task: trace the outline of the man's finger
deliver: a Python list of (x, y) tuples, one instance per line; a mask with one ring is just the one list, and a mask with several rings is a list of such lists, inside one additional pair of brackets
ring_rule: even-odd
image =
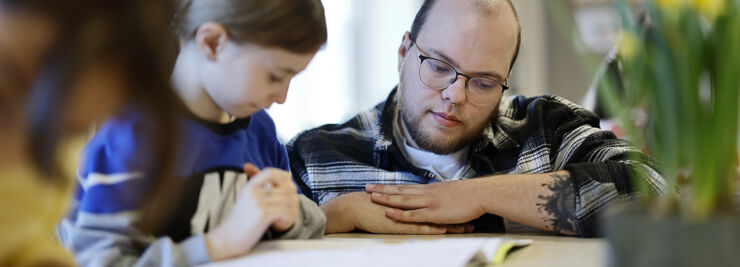
[(416, 224), (408, 223), (396, 222), (396, 225), (399, 226), (397, 234), (420, 234), (424, 235), (427, 234), (431, 235), (436, 234), (444, 234), (447, 232), (448, 228), (444, 226), (425, 224)]
[(466, 223), (462, 223), (464, 224), (456, 224), (446, 225), (448, 229), (446, 233), (453, 234), (458, 234), (471, 233), (474, 231), (474, 227), (472, 224)]
[(370, 193), (375, 192), (387, 194), (393, 194), (398, 195), (402, 194), (409, 195), (422, 195), (426, 190), (427, 185), (388, 185), (370, 184), (366, 184), (366, 192)]
[(447, 225), (447, 233), (450, 234), (461, 234), (466, 233), (466, 230), (465, 225), (459, 224), (455, 224), (457, 225)]
[(390, 207), (402, 209), (418, 209), (427, 207), (429, 203), (429, 199), (423, 196), (401, 195), (392, 195), (375, 192), (371, 193), (371, 200), (375, 203)]
[(386, 216), (394, 220), (403, 222), (424, 223), (429, 222), (426, 215), (429, 211), (425, 208), (412, 210), (402, 210), (391, 208), (386, 208)]

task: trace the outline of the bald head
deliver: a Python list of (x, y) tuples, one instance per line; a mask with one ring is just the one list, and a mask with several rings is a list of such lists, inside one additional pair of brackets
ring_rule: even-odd
[[(452, 0), (459, 5), (466, 5), (464, 6), (471, 14), (486, 17), (501, 15), (502, 12), (511, 12), (516, 20), (516, 48), (510, 64), (510, 69), (512, 68), (517, 58), (521, 41), (521, 28), (518, 19), (518, 15), (511, 1), (512, 0), (466, 0), (462, 1)], [(430, 12), (437, 2), (447, 0), (425, 0), (416, 15), (411, 27), (410, 35), (414, 37), (418, 37), (432, 12)]]

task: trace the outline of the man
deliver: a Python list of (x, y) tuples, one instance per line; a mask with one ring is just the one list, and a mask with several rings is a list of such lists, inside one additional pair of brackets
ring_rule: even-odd
[(520, 30), (516, 11), (509, 0), (426, 0), (414, 20), (411, 31), (406, 33), (398, 50), (400, 82), (385, 102), (341, 125), (326, 125), (303, 133), (288, 144), (292, 172), (303, 192), (320, 204), (328, 218), (326, 233), (345, 232), (359, 230), (377, 233), (433, 234), (479, 231), (517, 231), (526, 226), (561, 234), (591, 236), (598, 235), (597, 215), (609, 203), (636, 198), (629, 173), (634, 173), (658, 194), (663, 190), (663, 180), (651, 167), (642, 163), (646, 157), (609, 132), (598, 129), (598, 118), (590, 112), (556, 96), (502, 98), (520, 44)]

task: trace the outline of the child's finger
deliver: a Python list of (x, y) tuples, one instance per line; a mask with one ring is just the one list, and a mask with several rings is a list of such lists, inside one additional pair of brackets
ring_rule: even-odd
[(291, 208), (284, 204), (274, 203), (273, 204), (264, 206), (264, 208), (263, 208), (266, 219), (271, 223), (280, 218), (290, 218), (291, 214)]
[(271, 208), (270, 212), (268, 212), (266, 217), (269, 217), (270, 225), (277, 230), (281, 231), (286, 230), (291, 227), (294, 223), (296, 219), (297, 215), (292, 212), (290, 208), (283, 206), (275, 206)]
[(284, 184), (292, 183), (292, 178), (291, 174), (287, 171), (282, 169), (270, 168), (269, 167), (264, 169), (261, 172), (265, 173), (276, 178), (275, 183), (276, 181), (277, 185)]
[(276, 190), (272, 191), (270, 197), (278, 201), (284, 202), (296, 207), (300, 205), (300, 199), (297, 194), (295, 189), (275, 188)]
[(270, 180), (272, 187), (273, 191), (279, 190), (287, 192), (292, 192), (294, 195), (297, 191), (297, 188), (295, 184), (292, 179), (292, 177), (289, 172), (281, 169), (266, 168), (260, 171), (259, 176), (265, 175), (266, 176), (271, 176)]
[(243, 165), (243, 169), (247, 176), (248, 177), (252, 177), (261, 171), (259, 169), (254, 165), (248, 162)]
[(260, 187), (264, 185), (266, 183), (270, 183), (271, 185), (275, 185), (279, 184), (280, 180), (281, 180), (279, 176), (274, 173), (267, 170), (263, 170), (253, 176), (248, 178), (248, 182), (244, 185), (247, 186), (256, 187), (254, 186)]
[(299, 205), (299, 200), (292, 196), (270, 194), (270, 195), (260, 199), (258, 204), (266, 210), (269, 210), (269, 208), (276, 207), (293, 207)]
[(273, 184), (277, 188), (279, 188), (289, 193), (296, 194), (297, 192), (297, 188), (295, 183), (294, 182), (290, 173), (283, 170), (274, 170), (273, 173), (274, 173), (276, 178), (274, 183)]
[(297, 188), (293, 182), (289, 181), (290, 182), (283, 182), (281, 183), (273, 182), (274, 187), (273, 188), (273, 193), (282, 195), (287, 196), (296, 195), (297, 197)]
[(244, 170), (248, 177), (248, 183), (243, 186), (246, 188), (251, 188), (250, 191), (260, 196), (267, 194), (274, 195), (281, 195), (296, 194), (297, 188), (293, 182), (290, 173), (282, 169), (266, 168), (260, 171), (257, 167), (250, 163), (244, 163)]

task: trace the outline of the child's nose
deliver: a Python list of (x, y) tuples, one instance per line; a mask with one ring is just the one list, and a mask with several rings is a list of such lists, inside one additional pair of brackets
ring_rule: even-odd
[(279, 91), (281, 92), (272, 95), (271, 100), (272, 102), (280, 104), (283, 104), (286, 100), (287, 98), (288, 88), (287, 86), (283, 89)]

